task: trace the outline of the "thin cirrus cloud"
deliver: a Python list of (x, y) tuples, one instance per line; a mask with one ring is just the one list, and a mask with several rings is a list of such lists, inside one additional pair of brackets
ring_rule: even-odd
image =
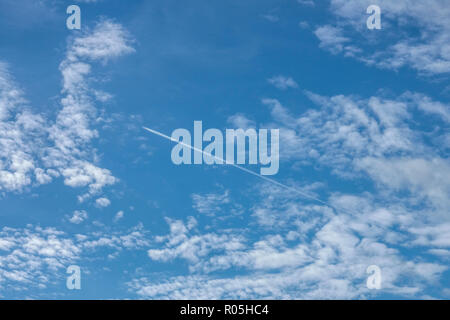
[(225, 190), (224, 194), (217, 194), (213, 193), (204, 195), (198, 194), (193, 194), (191, 195), (193, 202), (193, 208), (199, 212), (203, 214), (212, 215), (219, 212), (224, 205), (230, 203), (229, 190)]
[(271, 84), (275, 86), (277, 88), (283, 90), (285, 90), (289, 88), (298, 88), (298, 85), (293, 78), (280, 75), (279, 75), (268, 79), (267, 81)]
[(302, 5), (309, 6), (315, 6), (315, 2), (312, 0), (297, 0), (298, 3)]

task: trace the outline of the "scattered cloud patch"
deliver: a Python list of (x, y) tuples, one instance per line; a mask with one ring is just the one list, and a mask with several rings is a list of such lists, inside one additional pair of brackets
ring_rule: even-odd
[(191, 195), (193, 202), (193, 208), (199, 212), (203, 214), (214, 215), (222, 210), (223, 205), (230, 203), (229, 191), (225, 190), (224, 194), (215, 194), (211, 193), (206, 195), (194, 194)]
[(289, 88), (298, 88), (298, 84), (290, 77), (287, 77), (280, 75), (268, 79), (268, 82), (273, 85), (277, 88), (283, 90), (285, 90)]
[(75, 224), (79, 224), (88, 218), (88, 215), (86, 211), (82, 210), (77, 210), (75, 211), (74, 211), (73, 215), (69, 220), (71, 223)]
[(103, 208), (108, 207), (111, 203), (109, 199), (104, 197), (103, 197), (96, 199), (95, 204), (96, 202), (96, 206), (100, 207), (98, 208)]
[(90, 76), (92, 67), (88, 62), (99, 60), (105, 63), (109, 60), (133, 51), (130, 38), (122, 26), (107, 20), (101, 20), (92, 31), (89, 30), (74, 38), (72, 44), (67, 48), (66, 56), (59, 66), (63, 79), (63, 87), (60, 102), (61, 108), (57, 113), (55, 120), (48, 119), (42, 115), (34, 114), (28, 104), (21, 89), (16, 85), (5, 63), (0, 63), (0, 145), (3, 151), (0, 157), (0, 190), (22, 192), (26, 187), (50, 183), (54, 178), (63, 177), (66, 185), (72, 187), (87, 187), (89, 192), (79, 197), (80, 201), (99, 192), (103, 187), (114, 184), (118, 181), (109, 170), (98, 167), (95, 163), (98, 158), (90, 143), (100, 135), (94, 125), (97, 112), (95, 105), (95, 91), (90, 88)]
[(35, 287), (42, 289), (55, 285), (65, 280), (66, 275), (65, 270), (69, 265), (78, 263), (83, 259), (87, 258), (91, 259), (95, 258), (97, 250), (105, 249), (116, 254), (123, 250), (134, 250), (145, 247), (149, 244), (146, 238), (146, 231), (139, 225), (126, 232), (118, 233), (97, 232), (90, 234), (82, 234), (70, 235), (55, 228), (45, 228), (29, 225), (25, 228), (13, 228), (5, 227), (0, 230), (0, 275), (0, 289), (18, 292)]
[[(326, 25), (318, 27), (314, 32), (320, 41), (320, 46), (334, 54), (342, 53), (346, 56), (355, 58), (369, 65), (373, 65), (380, 68), (397, 70), (403, 67), (409, 67), (425, 75), (433, 75), (446, 74), (450, 73), (449, 36), (450, 24), (448, 18), (450, 10), (445, 0), (432, 0), (425, 2), (418, 0), (403, 0), (399, 1), (379, 0), (374, 2), (369, 0), (362, 1), (356, 0), (330, 0), (330, 10), (336, 17), (336, 27)], [(382, 11), (382, 30), (376, 31), (367, 30), (365, 21), (368, 16), (364, 14), (367, 7), (372, 4), (378, 5)], [(351, 43), (359, 43), (358, 47)]]
[(122, 211), (118, 211), (120, 212), (117, 212), (114, 218), (114, 222), (118, 222), (120, 220), (124, 217), (124, 212)]
[(302, 5), (309, 6), (315, 6), (315, 2), (312, 0), (297, 0), (298, 3)]

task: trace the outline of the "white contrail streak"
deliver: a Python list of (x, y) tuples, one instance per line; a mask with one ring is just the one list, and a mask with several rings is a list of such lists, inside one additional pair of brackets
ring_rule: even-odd
[(225, 163), (243, 171), (258, 177), (266, 181), (288, 190), (298, 194), (304, 197), (315, 201), (337, 210), (331, 205), (317, 198), (311, 196), (293, 187), (288, 186), (281, 183), (277, 181), (262, 175), (238, 165), (231, 163), (226, 163), (224, 159), (221, 158), (206, 152), (202, 150), (180, 141), (155, 130), (143, 126), (143, 129), (166, 139), (184, 146), (192, 150), (196, 151), (220, 161), (221, 163)]

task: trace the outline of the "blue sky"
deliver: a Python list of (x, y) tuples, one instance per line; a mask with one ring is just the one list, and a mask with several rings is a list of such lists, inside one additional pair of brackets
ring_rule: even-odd
[[(266, 299), (434, 299), (450, 299), (450, 163), (448, 159), (450, 144), (450, 7), (445, 0), (372, 0), (194, 1), (181, 5), (179, 1), (61, 0), (1, 0), (0, 11), (0, 297), (8, 299)], [(178, 127), (193, 130), (193, 121), (202, 120), (204, 128), (272, 128), (280, 130), (280, 171), (270, 178), (322, 201), (315, 201), (226, 165), (173, 165), (170, 156), (174, 143), (144, 131), (142, 125), (169, 134)], [(66, 8), (73, 3), (81, 6), (81, 30), (66, 29)], [(81, 290), (66, 289), (66, 268), (72, 264), (81, 267)], [(366, 8), (372, 4), (380, 5), (382, 30), (368, 30)], [(379, 290), (366, 288), (368, 266), (379, 266), (383, 280)], [(245, 167), (259, 173), (258, 165)]]

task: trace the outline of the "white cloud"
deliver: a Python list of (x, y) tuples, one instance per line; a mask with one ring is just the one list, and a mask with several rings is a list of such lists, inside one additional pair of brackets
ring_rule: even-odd
[(340, 53), (345, 49), (345, 43), (350, 42), (350, 39), (343, 36), (340, 28), (329, 25), (325, 25), (318, 28), (314, 31), (314, 33), (320, 41), (320, 47), (330, 50), (334, 54)]
[(121, 25), (105, 20), (98, 23), (92, 32), (88, 32), (79, 37), (75, 38), (67, 50), (67, 58), (60, 64), (60, 69), (63, 76), (63, 92), (65, 96), (61, 101), (63, 108), (58, 114), (56, 122), (50, 129), (50, 137), (54, 142), (54, 147), (49, 148), (45, 161), (50, 165), (58, 164), (64, 166), (61, 172), (65, 179), (66, 184), (73, 187), (88, 186), (90, 195), (98, 192), (105, 186), (113, 184), (118, 180), (106, 169), (101, 169), (89, 162), (77, 159), (81, 155), (91, 152), (91, 157), (95, 158), (93, 153), (89, 148), (88, 143), (94, 138), (98, 136), (98, 132), (91, 127), (97, 112), (91, 95), (96, 96), (96, 91), (91, 91), (88, 85), (89, 81), (87, 77), (91, 71), (91, 66), (82, 60), (99, 60), (106, 62), (111, 59), (134, 51), (129, 45), (130, 40), (128, 35)]
[(216, 194), (212, 193), (204, 195), (196, 194), (191, 195), (193, 202), (193, 208), (199, 212), (203, 214), (214, 215), (222, 210), (223, 205), (230, 203), (229, 191), (225, 190), (223, 194)]
[(436, 115), (446, 122), (450, 122), (450, 105), (442, 103), (438, 101), (434, 101), (430, 98), (422, 94), (414, 93), (406, 93), (405, 97), (410, 99), (410, 101), (416, 105), (418, 109), (419, 109), (425, 113), (432, 115)]
[(290, 77), (287, 77), (280, 75), (268, 79), (268, 82), (275, 86), (277, 88), (283, 90), (285, 90), (289, 88), (298, 88), (298, 84)]
[(118, 250), (126, 249), (133, 250), (141, 249), (148, 246), (149, 242), (147, 239), (147, 232), (143, 228), (142, 224), (140, 224), (129, 231), (125, 233), (118, 233), (110, 234), (106, 233), (94, 234), (94, 236), (88, 236), (82, 244), (84, 248), (90, 249), (94, 249), (102, 247), (107, 248)]
[[(448, 227), (448, 213), (450, 188), (449, 163), (438, 145), (429, 144), (430, 136), (425, 129), (428, 124), (418, 121), (424, 113), (434, 115), (432, 135), (443, 136), (439, 126), (445, 127), (447, 106), (421, 94), (408, 92), (396, 98), (377, 96), (366, 98), (342, 95), (327, 97), (306, 92), (315, 106), (296, 116), (276, 99), (264, 99), (263, 103), (268, 106), (273, 119), (267, 126), (280, 128), (284, 160), (296, 163), (296, 169), (311, 168), (311, 162), (320, 168), (326, 167), (349, 186), (362, 182), (366, 187), (358, 194), (332, 193), (326, 198), (326, 184), (320, 183), (303, 184), (296, 187), (329, 203), (330, 207), (313, 203), (272, 185), (258, 184), (250, 191), (256, 202), (247, 209), (250, 223), (241, 229), (202, 230), (196, 223), (169, 220), (171, 232), (167, 235), (156, 237), (148, 254), (153, 261), (166, 262), (181, 258), (187, 262), (189, 274), (160, 281), (138, 278), (129, 283), (130, 290), (145, 298), (238, 299), (242, 298), (303, 299), (341, 299), (374, 297), (386, 293), (408, 298), (421, 297), (427, 289), (434, 288), (448, 268), (448, 249), (450, 245)], [(375, 292), (365, 288), (367, 266), (375, 264), (382, 269), (382, 290)], [(214, 211), (223, 209), (222, 195), (198, 196), (198, 208), (214, 208), (216, 199), (219, 203)], [(231, 277), (223, 276), (223, 271), (232, 271), (236, 274)], [(227, 246), (234, 239), (234, 246)]]
[(444, 248), (450, 248), (450, 223), (446, 222), (438, 225), (424, 225), (410, 228), (410, 231), (417, 237), (414, 241), (414, 245), (427, 246), (434, 246), (438, 248), (437, 250)]
[(128, 249), (135, 250), (147, 246), (146, 233), (140, 225), (126, 232), (119, 233), (103, 232), (95, 232), (91, 234), (79, 234), (72, 236), (54, 228), (44, 228), (28, 225), (25, 229), (4, 227), (0, 232), (0, 269), (0, 286), (2, 290), (10, 289), (15, 291), (28, 290), (33, 287), (43, 288), (61, 281), (66, 277), (65, 268), (72, 264), (80, 263), (81, 259), (88, 258), (91, 262), (96, 256), (95, 251), (101, 248), (110, 250), (117, 255), (121, 250)]
[[(166, 243), (163, 249), (152, 249), (148, 250), (148, 254), (151, 259), (157, 261), (169, 261), (178, 258), (185, 259), (195, 264), (203, 259), (213, 252), (235, 250), (243, 246), (241, 237), (236, 235), (208, 233), (200, 236), (196, 235), (189, 236), (189, 232), (196, 226), (197, 222), (194, 218), (190, 217), (186, 226), (181, 220), (167, 220), (170, 226), (170, 234), (166, 236), (159, 236), (155, 238), (156, 243)], [(191, 267), (197, 269), (200, 265)]]
[(104, 197), (100, 198), (97, 198), (95, 202), (97, 206), (101, 208), (108, 207), (111, 203), (109, 199)]
[(108, 20), (103, 20), (97, 24), (93, 31), (83, 36), (75, 38), (71, 47), (68, 53), (68, 60), (72, 61), (80, 59), (102, 60), (104, 61), (124, 55), (135, 51), (129, 44), (131, 39), (128, 33), (121, 25)]
[(63, 237), (61, 232), (51, 228), (43, 229), (38, 227), (34, 229), (18, 230), (4, 227), (0, 234), (1, 241), (9, 243), (4, 253), (0, 258), (0, 285), (4, 286), (4, 283), (13, 282), (26, 283), (30, 284), (37, 283), (47, 284), (50, 280), (49, 275), (69, 264), (76, 261), (81, 251), (76, 245), (74, 241)]
[(77, 210), (75, 211), (74, 211), (73, 215), (69, 220), (70, 222), (75, 224), (79, 224), (88, 218), (88, 215), (86, 211), (82, 210)]
[(265, 14), (261, 16), (263, 17), (263, 18), (270, 22), (277, 22), (279, 21), (279, 17), (277, 15), (269, 14)]
[[(396, 69), (407, 66), (427, 75), (450, 73), (450, 32), (450, 23), (448, 19), (450, 12), (446, 0), (431, 0), (426, 2), (419, 0), (400, 0), (396, 1), (384, 0), (330, 0), (330, 10), (336, 17), (336, 23), (339, 27), (323, 26), (318, 28), (315, 33), (321, 41), (321, 47), (328, 49), (335, 54), (342, 52), (347, 56), (352, 56), (370, 65), (375, 65), (381, 68)], [(382, 30), (373, 31), (367, 30), (365, 21), (368, 16), (364, 14), (368, 6), (373, 4), (379, 5), (382, 12)], [(359, 49), (352, 45), (343, 46), (343, 43), (349, 43), (359, 42)], [(416, 34), (409, 31), (417, 30)]]
[[(280, 128), (281, 159), (296, 161), (298, 165), (320, 165), (330, 168), (334, 174), (348, 178), (359, 178), (368, 177), (385, 193), (394, 194), (409, 191), (409, 200), (416, 203), (426, 201), (433, 209), (433, 216), (441, 218), (446, 215), (450, 190), (449, 179), (450, 165), (440, 147), (440, 139), (446, 133), (439, 128), (439, 122), (435, 122), (434, 133), (436, 140), (434, 147), (426, 143), (430, 137), (420, 129), (416, 129), (420, 112), (431, 113), (441, 116), (445, 114), (446, 106), (423, 95), (408, 92), (395, 99), (388, 99), (380, 97), (365, 99), (349, 96), (324, 97), (308, 93), (311, 100), (318, 105), (320, 109), (311, 109), (298, 116), (294, 116), (279, 101), (267, 99), (262, 101), (270, 108), (276, 126)], [(446, 119), (444, 115), (441, 119), (442, 128), (445, 128)], [(260, 215), (265, 216), (267, 210), (261, 209)]]
[(450, 161), (439, 158), (426, 159), (420, 158), (398, 158), (380, 159), (369, 157), (355, 161), (356, 166), (368, 172), (374, 181), (381, 183), (383, 185), (395, 190), (409, 190), (422, 198), (427, 199), (436, 207), (442, 210), (446, 216), (450, 207)]
[(310, 6), (314, 6), (315, 4), (313, 0), (297, 0), (298, 3), (302, 5)]
[(250, 128), (255, 128), (255, 122), (247, 118), (245, 115), (239, 113), (228, 117), (227, 122), (228, 123), (236, 128), (238, 128), (246, 130)]
[[(266, 235), (259, 229), (253, 233), (249, 230), (227, 230), (202, 234), (193, 228), (197, 223), (184, 224), (180, 221), (169, 220), (171, 231), (169, 235), (155, 238), (155, 244), (162, 244), (162, 249), (152, 249), (148, 252), (151, 259), (162, 262), (183, 259), (188, 263), (190, 272), (198, 275), (179, 276), (161, 281), (138, 278), (129, 283), (130, 290), (145, 298), (163, 298), (176, 299), (182, 296), (186, 299), (241, 299), (260, 298), (283, 299), (337, 299), (364, 298), (381, 293), (388, 293), (406, 297), (420, 296), (425, 287), (434, 286), (448, 266), (440, 261), (427, 262), (412, 260), (398, 248), (407, 242), (415, 246), (448, 246), (447, 233), (442, 226), (441, 230), (414, 228), (417, 223), (405, 208), (399, 208), (395, 201), (392, 206), (378, 207), (370, 199), (354, 196), (335, 196), (331, 201), (346, 212), (357, 208), (357, 215), (340, 212), (336, 214), (328, 208), (315, 205), (305, 205), (303, 201), (280, 190), (269, 196), (271, 192), (267, 186), (258, 188), (261, 192), (260, 197), (267, 203), (260, 203), (261, 208), (274, 201), (268, 209), (282, 222), (271, 226)], [(383, 279), (381, 291), (373, 292), (366, 288), (366, 268), (374, 263), (381, 268)], [(231, 278), (220, 276), (216, 271), (231, 270), (251, 270), (251, 275), (241, 272)], [(290, 238), (288, 231), (297, 232), (297, 237)], [(395, 229), (397, 225), (402, 225), (402, 230)]]
[(49, 181), (43, 169), (39, 168), (38, 160), (37, 162), (33, 155), (38, 151), (41, 144), (41, 140), (44, 134), (43, 128), (45, 121), (41, 116), (35, 115), (28, 111), (27, 103), (21, 90), (17, 87), (8, 71), (8, 66), (4, 63), (0, 63), (0, 147), (2, 151), (0, 155), (0, 190), (5, 191), (22, 191), (23, 188), (31, 184), (36, 173), (38, 179), (38, 183), (44, 183)]
[(87, 187), (88, 191), (85, 195), (78, 197), (82, 200), (101, 191), (103, 187), (114, 184), (118, 181), (109, 170), (98, 167), (94, 162), (98, 162), (98, 157), (91, 145), (92, 140), (100, 135), (94, 126), (97, 112), (94, 101), (98, 98), (99, 92), (90, 88), (91, 66), (88, 62), (98, 60), (106, 63), (109, 59), (133, 52), (130, 43), (130, 38), (122, 26), (107, 20), (101, 20), (92, 31), (85, 31), (81, 36), (73, 38), (67, 50), (66, 57), (59, 66), (63, 79), (63, 86), (61, 102), (62, 109), (58, 112), (55, 120), (47, 119), (40, 115), (31, 112), (23, 93), (14, 82), (5, 63), (0, 63), (0, 147), (2, 151), (0, 158), (0, 191), (23, 191), (27, 186), (49, 183), (56, 177), (63, 176), (65, 184), (71, 187)]
[(120, 212), (117, 212), (114, 218), (114, 222), (116, 222), (120, 220), (124, 217), (124, 212), (122, 211), (118, 211)]
[(306, 21), (303, 21), (299, 22), (299, 27), (302, 29), (309, 29), (310, 27), (309, 23)]

